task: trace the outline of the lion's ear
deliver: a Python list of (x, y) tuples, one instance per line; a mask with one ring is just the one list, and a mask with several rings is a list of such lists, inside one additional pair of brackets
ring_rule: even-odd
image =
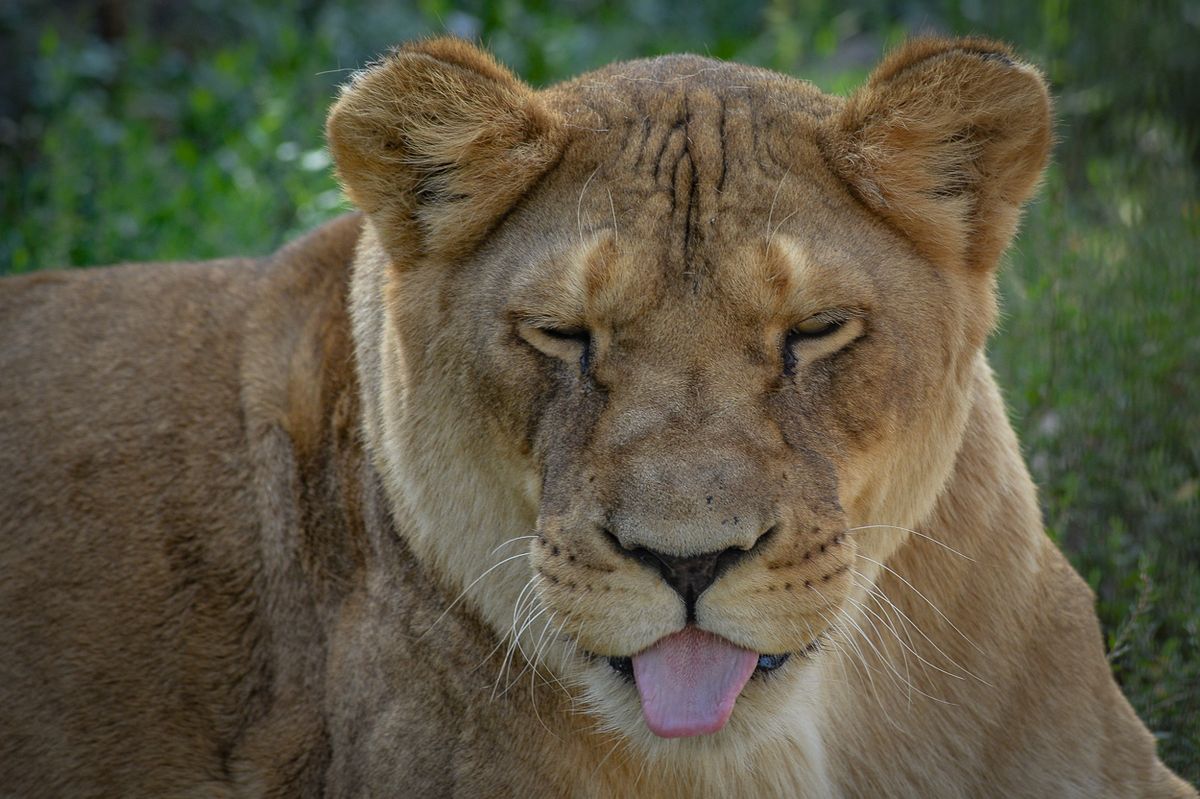
[(531, 89), (489, 56), (460, 39), (442, 38), (412, 44), (395, 50), (381, 62), (356, 75), (343, 90), (327, 121), (327, 135), (340, 180), (352, 201), (370, 216), (394, 259), (407, 262), (422, 256), (450, 258), (470, 250), (555, 160), (563, 143), (563, 127), (554, 114), (542, 106)]
[(1036, 187), (1048, 156), (1052, 138), (1051, 104), (1045, 81), (1037, 69), (1018, 61), (1004, 45), (977, 39), (910, 41), (886, 59), (827, 126), (824, 144), (830, 163), (863, 201), (908, 236), (925, 256), (936, 262), (993, 268), (1015, 232), (1021, 207)]

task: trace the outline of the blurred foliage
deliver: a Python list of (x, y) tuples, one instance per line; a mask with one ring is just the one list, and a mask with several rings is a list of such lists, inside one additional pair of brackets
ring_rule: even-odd
[(991, 352), (1041, 494), (1048, 528), (1095, 590), (1115, 672), (1139, 713), (1159, 737), (1163, 758), (1193, 782), (1200, 781), (1200, 396), (1200, 208), (1196, 182), (1200, 147), (1200, 0), (987, 2), (983, 0), (867, 0), (850, 7), (827, 0), (603, 0), (472, 0), (343, 0), (43, 1), (7, 0), (0, 16), (0, 274), (53, 266), (265, 252), (344, 209), (321, 142), (323, 114), (347, 73), (398, 41), (443, 30), (481, 40), (526, 79), (540, 85), (616, 59), (683, 50), (763, 65), (810, 78), (827, 90), (844, 93), (859, 83), (888, 46), (916, 32), (976, 34), (1009, 40), (1046, 71), (1057, 97), (1060, 139), (1054, 168), (1000, 279), (1006, 315)]

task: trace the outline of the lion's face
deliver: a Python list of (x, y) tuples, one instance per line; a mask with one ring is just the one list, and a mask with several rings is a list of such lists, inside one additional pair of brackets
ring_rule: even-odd
[[(452, 311), (437, 323), (452, 330), (452, 349), (433, 358), (467, 360), (496, 435), (527, 455), (528, 479), (537, 485), (536, 537), (528, 541), (535, 602), (576, 645), (580, 666), (636, 707), (627, 660), (691, 623), (760, 656), (758, 676), (777, 665), (771, 679), (794, 679), (808, 657), (819, 657), (821, 636), (868, 585), (889, 539), (876, 529), (850, 532), (864, 524), (908, 524), (930, 504), (954, 448), (967, 336), (961, 287), (928, 267), (892, 232), (873, 221), (816, 159), (741, 164), (717, 192), (720, 165), (686, 154), (684, 136), (699, 150), (720, 134), (720, 116), (694, 113), (685, 132), (672, 114), (659, 114), (643, 137), (602, 136), (584, 163), (594, 165), (585, 191), (574, 174), (553, 175), (507, 220), (492, 242), (448, 281)], [(727, 126), (725, 147), (750, 149)], [(752, 702), (759, 680), (750, 681), (740, 702)], [(688, 226), (701, 227), (681, 258)], [(899, 461), (881, 454), (912, 453)], [(712, 209), (702, 217), (688, 206)]]
[[(397, 193), (410, 198), (392, 208), (357, 171), (365, 136), (346, 134), (350, 112), (387, 88), (360, 78), (331, 120), (331, 138), (348, 188), (371, 215), (373, 247), (358, 267), (375, 273), (356, 285), (358, 337), (375, 340), (367, 378), (380, 386), (368, 432), (398, 505), (407, 509), (416, 550), (462, 586), (523, 547), (516, 569), (481, 585), (479, 605), (500, 633), (512, 631), (553, 672), (585, 688), (605, 723), (635, 738), (688, 736), (722, 730), (736, 699), (738, 711), (722, 736), (774, 728), (788, 697), (809, 688), (827, 636), (853, 619), (891, 551), (930, 510), (953, 464), (968, 407), (971, 367), (993, 320), (990, 251), (972, 251), (985, 201), (972, 196), (966, 169), (946, 177), (934, 163), (924, 193), (943, 192), (947, 215), (937, 226), (968, 230), (968, 243), (887, 215), (907, 190), (852, 139), (875, 142), (879, 114), (823, 96), (812, 87), (763, 72), (689, 57), (614, 66), (540, 95), (516, 94), (517, 121), (489, 137), (446, 137), (510, 154), (506, 169), (421, 153), (431, 165)], [(465, 94), (462, 45), (443, 45), (449, 84)], [(966, 68), (1019, 71), (1021, 67), (958, 50)], [(485, 195), (503, 210), (486, 217), (471, 201)], [(395, 124), (400, 147), (425, 141)], [(536, 165), (522, 178), (510, 155)], [(494, 171), (503, 185), (481, 192)]]

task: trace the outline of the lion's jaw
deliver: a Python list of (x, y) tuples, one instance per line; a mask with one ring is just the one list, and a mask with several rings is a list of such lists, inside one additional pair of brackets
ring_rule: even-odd
[[(572, 690), (583, 690), (602, 727), (618, 731), (650, 752), (749, 751), (771, 739), (808, 737), (826, 694), (825, 653), (804, 653), (841, 625), (852, 625), (887, 558), (930, 513), (960, 447), (981, 345), (994, 318), (990, 252), (953, 238), (968, 211), (989, 217), (998, 237), (1033, 180), (1023, 172), (1009, 193), (965, 203), (950, 196), (936, 236), (907, 217), (890, 218), (888, 204), (918, 172), (858, 171), (876, 151), (854, 149), (889, 118), (764, 73), (687, 58), (620, 66), (539, 96), (514, 85), (459, 84), (463, 108), (442, 117), (497, 130), (420, 133), (377, 152), (368, 144), (391, 131), (437, 124), (437, 113), (377, 127), (373, 116), (353, 110), (380, 87), (352, 87), (331, 118), (331, 142), (348, 187), (370, 216), (354, 272), (353, 305), (367, 438), (402, 530), (419, 560), (456, 592), (464, 592), (501, 639), (515, 633), (521, 650)], [(726, 728), (703, 739), (663, 742), (646, 731), (635, 690), (607, 661), (636, 655), (691, 624), (760, 655), (793, 655), (780, 670), (747, 685)], [(456, 52), (396, 64), (364, 77), (428, 87), (429, 70), (459, 70), (474, 56)], [(696, 590), (667, 585), (673, 563), (715, 553), (712, 580)], [(426, 161), (430, 172), (396, 177), (408, 192), (381, 184), (380, 175)], [(968, 54), (969, 69), (1004, 70), (1013, 65)]]

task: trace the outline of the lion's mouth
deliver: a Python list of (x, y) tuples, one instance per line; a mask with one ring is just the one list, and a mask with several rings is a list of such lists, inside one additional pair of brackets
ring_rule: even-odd
[[(716, 732), (724, 726), (731, 714), (736, 701), (751, 678), (775, 671), (790, 659), (791, 654), (760, 654), (744, 649), (721, 637), (689, 625), (679, 632), (666, 636), (647, 649), (631, 657), (606, 657), (606, 661), (613, 670), (636, 685), (647, 727), (656, 735), (666, 738), (695, 736)], [(814, 647), (810, 646), (802, 654), (807, 654)]]
[[(784, 653), (782, 654), (760, 654), (752, 678), (756, 678), (777, 669), (790, 659), (793, 653)], [(633, 662), (631, 657), (608, 657), (604, 659), (612, 670), (628, 681), (633, 682), (634, 678)], [(815, 642), (807, 647), (801, 654), (806, 655), (818, 649)]]

